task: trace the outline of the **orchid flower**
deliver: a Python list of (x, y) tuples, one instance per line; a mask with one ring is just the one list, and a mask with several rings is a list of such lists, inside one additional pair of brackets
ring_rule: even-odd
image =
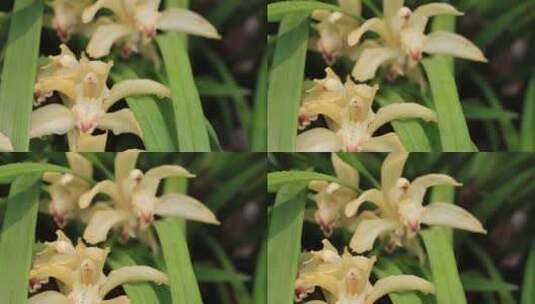
[(8, 152), (13, 151), (13, 147), (10, 138), (5, 135), (1, 133), (0, 134), (0, 152)]
[(457, 181), (448, 175), (440, 174), (430, 174), (418, 177), (411, 182), (402, 176), (403, 168), (408, 157), (408, 153), (398, 152), (389, 154), (383, 163), (381, 170), (381, 189), (373, 189), (365, 191), (355, 200), (347, 204), (345, 212), (346, 216), (350, 217), (356, 214), (363, 203), (370, 202), (377, 206), (373, 217), (369, 212), (365, 213), (367, 217), (360, 222), (349, 245), (355, 252), (360, 253), (371, 250), (376, 239), (381, 236), (389, 237), (387, 248), (390, 252), (397, 246), (414, 245), (415, 237), (419, 232), (422, 224), (443, 226), (465, 230), (477, 233), (486, 233), (486, 231), (478, 220), (466, 210), (453, 204), (437, 202), (423, 206), (424, 197), (428, 188), (439, 185), (462, 186)]
[(339, 151), (352, 152), (385, 152), (405, 150), (398, 137), (395, 133), (389, 133), (385, 135), (374, 137), (373, 134), (381, 127), (391, 121), (399, 119), (418, 118), (434, 122), (438, 119), (434, 111), (415, 103), (401, 103), (393, 104), (380, 108), (377, 112), (373, 111), (372, 106), (378, 87), (361, 84), (355, 84), (349, 77), (344, 85), (340, 79), (331, 69), (327, 67), (325, 79), (315, 80), (315, 84), (305, 92), (302, 104), (299, 111), (299, 128), (303, 129), (322, 114), (327, 120), (328, 128), (314, 128), (297, 135), (296, 150), (300, 152), (335, 152)]
[(85, 217), (85, 212), (78, 208), (78, 200), (82, 194), (90, 190), (91, 186), (88, 181), (92, 180), (93, 172), (92, 164), (80, 154), (70, 152), (66, 154), (69, 165), (75, 174), (52, 172), (46, 172), (43, 176), (43, 180), (50, 184), (48, 188), (51, 198), (48, 207), (48, 211), (52, 216), (58, 227), (63, 228), (69, 220), (76, 218), (81, 218)]
[(454, 7), (446, 3), (432, 3), (420, 6), (413, 11), (403, 6), (404, 0), (383, 0), (384, 18), (376, 17), (368, 20), (358, 29), (352, 32), (348, 37), (349, 46), (355, 46), (361, 39), (365, 32), (371, 31), (379, 35), (379, 46), (365, 49), (358, 59), (352, 74), (359, 81), (366, 81), (375, 77), (376, 72), (380, 65), (388, 66), (390, 78), (400, 75), (420, 73), (417, 65), (422, 58), (422, 53), (433, 54), (440, 54), (482, 62), (488, 62), (480, 49), (467, 39), (457, 34), (444, 31), (435, 31), (426, 36), (425, 29), (430, 17), (437, 15), (449, 15), (458, 16), (463, 14)]
[(145, 173), (135, 168), (139, 152), (125, 152), (117, 154), (115, 161), (115, 181), (107, 180), (98, 183), (88, 192), (82, 195), (79, 200), (80, 208), (87, 208), (95, 196), (100, 193), (108, 195), (111, 199), (113, 209), (96, 211), (90, 219), (83, 236), (88, 243), (95, 244), (106, 240), (109, 231), (116, 226), (122, 230), (121, 239), (126, 242), (130, 237), (139, 237), (151, 246), (155, 245), (154, 236), (149, 228), (153, 223), (155, 216), (176, 217), (198, 221), (211, 224), (220, 224), (214, 214), (198, 200), (185, 194), (171, 193), (158, 197), (157, 193), (158, 187), (162, 179), (173, 177), (191, 178), (195, 176), (181, 166), (173, 165), (165, 165), (153, 168)]
[(176, 8), (170, 8), (160, 12), (158, 11), (160, 0), (133, 0), (129, 1), (117, 0), (99, 0), (83, 11), (82, 18), (83, 23), (88, 23), (92, 21), (99, 10), (103, 8), (111, 10), (114, 18), (114, 22), (98, 26), (91, 39), (87, 47), (87, 53), (94, 58), (98, 58), (109, 55), (112, 45), (121, 42), (124, 56), (133, 52), (144, 51), (150, 44), (156, 34), (157, 30), (170, 31), (176, 31), (205, 37), (215, 39), (219, 39), (220, 37), (215, 28), (205, 19), (201, 16), (189, 10)]
[(309, 252), (304, 254), (305, 258), (299, 268), (295, 286), (296, 301), (303, 301), (309, 293), (313, 292), (316, 287), (320, 287), (327, 301), (318, 300), (305, 302), (309, 304), (372, 304), (388, 293), (417, 290), (426, 294), (435, 292), (433, 284), (423, 279), (413, 275), (394, 275), (379, 280), (372, 284), (370, 278), (373, 267), (376, 261), (376, 257), (354, 256), (346, 249), (341, 256), (337, 250), (328, 240), (324, 238), (322, 250)]
[(43, 106), (32, 111), (30, 137), (34, 138), (53, 134), (62, 135), (67, 134), (70, 151), (103, 151), (106, 143), (107, 133), (93, 137), (92, 133), (97, 129), (110, 130), (115, 134), (132, 133), (142, 137), (142, 132), (131, 109), (123, 109), (115, 112), (107, 113), (110, 108), (118, 101), (127, 96), (150, 94), (154, 94), (160, 97), (169, 97), (171, 91), (165, 86), (150, 79), (141, 79), (127, 80), (117, 83), (109, 90), (106, 84), (113, 62), (90, 61), (84, 56), (78, 61), (72, 52), (65, 45), (61, 45), (61, 54), (57, 56), (51, 56), (49, 64), (43, 67), (37, 78), (35, 86), (35, 99), (38, 104), (43, 101), (55, 91), (59, 92), (64, 105), (54, 103)]
[(63, 42), (68, 41), (72, 33), (81, 31), (88, 26), (83, 24), (81, 19), (83, 10), (91, 4), (91, 0), (80, 0), (76, 1), (66, 0), (53, 0), (47, 4), (53, 9), (54, 13), (52, 20), (52, 26), (58, 36)]
[[(316, 10), (312, 12), (312, 18), (318, 22), (316, 30), (320, 36), (315, 43), (316, 49), (321, 52), (326, 62), (330, 65), (340, 56), (345, 56), (352, 57), (356, 52), (356, 48), (347, 46), (347, 38), (349, 34), (360, 26), (360, 22), (352, 17), (347, 16), (342, 13), (325, 10)], [(345, 10), (353, 12), (360, 17), (362, 9), (361, 0), (338, 0), (338, 5)]]
[(167, 284), (168, 280), (167, 275), (151, 267), (145, 266), (128, 266), (117, 269), (105, 276), (103, 269), (110, 250), (86, 246), (80, 240), (75, 248), (72, 243), (59, 229), (56, 233), (58, 237), (57, 241), (45, 243), (45, 249), (37, 253), (30, 274), (30, 282), (46, 282), (53, 277), (58, 283), (61, 291), (47, 291), (34, 295), (28, 300), (28, 304), (116, 304), (121, 303), (126, 304), (131, 302), (127, 296), (120, 296), (113, 299), (104, 300), (105, 296), (112, 290), (125, 283), (152, 281), (158, 284)]
[[(357, 197), (357, 193), (352, 189), (343, 186), (335, 182), (319, 181), (313, 181), (309, 183), (309, 189), (317, 193), (312, 197), (317, 207), (311, 210), (307, 210), (307, 214), (310, 214), (310, 218), (318, 224), (326, 237), (330, 236), (335, 228), (339, 226), (347, 227), (350, 231), (354, 221), (350, 218), (347, 218), (344, 213), (346, 204), (353, 200)], [(357, 187), (359, 183), (359, 176), (357, 171), (338, 157), (335, 153), (332, 153), (331, 160), (337, 177), (346, 183)]]

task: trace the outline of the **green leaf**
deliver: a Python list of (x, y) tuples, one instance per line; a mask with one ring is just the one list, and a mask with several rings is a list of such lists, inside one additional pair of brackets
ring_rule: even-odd
[[(416, 119), (408, 119), (404, 120), (399, 120), (391, 122), (393, 128), (400, 139), (404, 147), (411, 152), (428, 152), (432, 151), (431, 144), (420, 122)], [(392, 104), (404, 102), (403, 98), (398, 94), (392, 90), (388, 90), (381, 95), (376, 97), (376, 99), (382, 107)]]
[(35, 232), (39, 203), (39, 176), (31, 175), (19, 176), (11, 187), (9, 197), (10, 197), (3, 223), (2, 232), (0, 239), (0, 268), (2, 271), (0, 278), (0, 294), (4, 303), (17, 304), (27, 304), (29, 274), (31, 266), (32, 254), (32, 250), (35, 238)]
[(351, 189), (357, 190), (356, 186), (348, 184), (344, 181), (341, 180), (336, 177), (325, 174), (313, 172), (305, 171), (299, 171), (296, 170), (292, 171), (284, 171), (274, 172), (268, 173), (267, 180), (268, 178), (268, 192), (275, 192), (280, 190), (283, 185), (299, 182), (322, 181), (321, 180), (332, 182), (334, 182)]
[[(460, 279), (454, 252), (451, 240), (451, 229), (442, 227), (434, 227), (420, 232), (423, 239), (428, 256), (432, 272), (434, 283), (436, 290), (437, 304), (449, 304), (453, 303), (460, 304), (466, 304), (465, 294)], [(433, 190), (433, 201), (452, 202), (453, 198), (453, 188), (449, 187), (438, 187)]]
[(513, 291), (518, 290), (518, 286), (500, 281), (496, 281), (482, 276), (483, 275), (478, 274), (463, 273), (461, 276), (461, 280), (465, 290), (473, 292), (485, 292), (508, 291)]
[(255, 96), (254, 101), (253, 118), (251, 122), (251, 151), (256, 152), (262, 152), (267, 151), (267, 132), (268, 134), (267, 125), (267, 102), (268, 80), (268, 54), (266, 52), (260, 65), (257, 78)]
[(37, 174), (41, 175), (46, 172), (54, 172), (67, 173), (75, 175), (77, 174), (70, 169), (62, 166), (43, 163), (14, 163), (0, 166), (0, 183), (10, 183), (14, 179), (19, 176), (27, 174)]
[(210, 283), (218, 283), (241, 282), (248, 281), (251, 279), (248, 275), (236, 272), (231, 272), (210, 266), (202, 265), (194, 265), (194, 269), (195, 275), (199, 282)]
[(360, 20), (362, 18), (353, 12), (345, 10), (340, 6), (314, 1), (281, 1), (279, 2), (271, 3), (267, 5), (267, 16), (268, 22), (277, 22), (287, 15), (297, 13), (308, 14), (313, 11), (319, 9), (324, 10), (335, 11), (340, 12), (346, 15)]
[(274, 152), (290, 152), (295, 150), (296, 137), (297, 133), (298, 113), (303, 85), (306, 54), (308, 44), (309, 26), (307, 14), (303, 13), (298, 13), (285, 16), (280, 24), (279, 31), (272, 64), (270, 74), (268, 93), (268, 150)]
[(523, 115), (521, 131), (521, 150), (527, 152), (531, 152), (535, 151), (535, 73), (533, 73), (530, 80), (526, 95), (525, 95)]
[[(122, 286), (129, 298), (132, 304), (159, 303), (158, 297), (156, 292), (150, 283), (144, 282), (135, 283), (123, 284)], [(133, 258), (129, 256), (127, 252), (117, 249), (111, 251), (111, 255), (107, 258), (107, 264), (114, 270), (127, 266), (133, 266), (137, 264)]]
[(254, 301), (255, 304), (267, 304), (267, 242), (264, 237), (260, 251), (258, 255), (257, 260), (255, 271), (255, 277), (253, 293)]
[(502, 119), (511, 120), (518, 118), (518, 113), (510, 111), (503, 109), (498, 109), (486, 106), (479, 104), (474, 101), (470, 100), (470, 101), (467, 100), (462, 102), (463, 104), (463, 110), (468, 120), (481, 120), (481, 121)]
[(203, 78), (197, 77), (196, 81), (196, 85), (198, 89), (201, 96), (214, 97), (226, 97), (239, 96), (242, 98), (251, 94), (250, 90), (240, 87), (236, 85), (228, 85), (221, 82), (213, 79), (210, 77), (205, 77)]
[(294, 303), (294, 289), (301, 249), (301, 240), (306, 198), (305, 183), (292, 183), (283, 186), (277, 194), (275, 202), (271, 215), (271, 222), (269, 227), (268, 238), (267, 261), (268, 265), (267, 284), (267, 304), (290, 304)]
[(39, 0), (16, 0), (10, 20), (10, 25), (0, 86), (0, 132), (9, 137), (12, 142), (15, 151), (29, 151), (29, 134), (33, 99), (34, 83), (37, 69), (38, 55), (42, 22), (43, 2)]
[[(175, 124), (169, 124), (165, 119), (162, 108), (158, 103), (167, 103), (172, 101), (168, 99), (161, 100), (148, 96), (141, 96), (137, 97), (130, 97), (126, 98), (129, 107), (133, 112), (143, 132), (144, 137), (143, 141), (148, 152), (163, 152), (176, 151), (175, 140), (170, 129)], [(139, 78), (133, 69), (125, 65), (121, 65), (110, 74), (114, 82), (118, 82), (129, 79), (135, 79)]]
[(358, 153), (340, 153), (342, 152), (336, 154), (344, 161), (350, 165), (361, 174), (365, 177), (372, 183), (374, 187), (380, 189), (381, 187), (380, 183), (362, 163), (359, 159), (359, 157)]
[(521, 299), (521, 304), (528, 304), (535, 303), (535, 247), (535, 243), (533, 243), (529, 254), (525, 268), (523, 280), (523, 285)]
[(448, 64), (447, 58), (437, 56), (425, 59), (422, 62), (429, 80), (438, 117), (438, 123), (443, 150), (446, 152), (470, 152), (474, 150), (462, 108), (460, 103), (456, 85), (452, 72)]

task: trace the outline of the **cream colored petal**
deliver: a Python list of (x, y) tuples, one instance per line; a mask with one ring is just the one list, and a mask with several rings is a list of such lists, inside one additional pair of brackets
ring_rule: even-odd
[(170, 8), (163, 11), (158, 19), (157, 26), (158, 29), (166, 31), (177, 31), (200, 36), (208, 38), (217, 39), (221, 38), (214, 26), (204, 18), (198, 14), (189, 10), (176, 8)]
[(41, 264), (37, 267), (32, 268), (30, 271), (30, 277), (35, 278), (41, 279), (46, 278), (53, 278), (70, 288), (73, 286), (73, 276), (72, 269), (68, 265), (64, 265), (60, 264), (61, 262), (54, 261), (54, 262), (47, 263)]
[(6, 152), (13, 151), (13, 147), (11, 142), (9, 138), (3, 134), (1, 132), (0, 135), (0, 152)]
[(159, 198), (156, 208), (155, 213), (161, 216), (169, 216), (183, 218), (185, 219), (198, 221), (211, 224), (220, 224), (213, 212), (202, 203), (194, 198), (183, 194), (175, 193), (169, 193)]
[(33, 296), (29, 299), (28, 300), (27, 304), (70, 304), (71, 302), (67, 297), (59, 292), (55, 291), (46, 291), (41, 293), (40, 293)]
[(395, 133), (391, 132), (384, 135), (371, 138), (361, 146), (361, 152), (402, 152), (406, 151), (405, 147), (402, 144), (399, 138)]
[(426, 121), (430, 121), (437, 122), (437, 116), (435, 112), (421, 105), (414, 103), (395, 103), (380, 108), (376, 114), (375, 118), (371, 123), (368, 128), (370, 134), (374, 133), (382, 126), (394, 120), (401, 119), (420, 118)]
[(33, 138), (54, 134), (61, 135), (65, 134), (75, 127), (75, 120), (71, 111), (65, 106), (58, 104), (50, 104), (32, 111), (31, 120), (30, 137)]
[(394, 28), (395, 24), (394, 22), (394, 18), (398, 15), (399, 10), (403, 7), (404, 3), (404, 0), (383, 0), (383, 6), (384, 18), (391, 30), (395, 32), (395, 31), (399, 31), (399, 29)]
[(361, 16), (362, 10), (362, 5), (361, 0), (338, 0), (338, 5), (342, 8), (353, 13), (358, 16)]
[(416, 276), (412, 275), (394, 275), (378, 280), (374, 285), (371, 293), (366, 297), (365, 304), (371, 304), (375, 303), (378, 299), (388, 294), (393, 292), (414, 291), (414, 290), (423, 292), (425, 294), (432, 293), (436, 292), (435, 291), (434, 285), (428, 281)]
[(87, 23), (91, 22), (94, 18), (96, 14), (100, 9), (105, 8), (110, 6), (114, 0), (98, 0), (92, 5), (84, 9), (83, 13), (82, 14), (82, 21), (83, 23)]
[(155, 269), (151, 267), (145, 266), (126, 266), (115, 270), (111, 271), (103, 285), (101, 287), (99, 292), (101, 297), (103, 297), (112, 290), (117, 287), (123, 284), (128, 283), (151, 281), (160, 284), (168, 284), (168, 278), (166, 274)]
[(132, 33), (132, 30), (128, 27), (124, 25), (118, 24), (111, 24), (107, 25), (100, 25), (97, 29), (93, 34), (88, 44), (86, 51), (88, 55), (94, 58), (99, 58), (108, 55), (114, 43), (121, 38), (126, 36)]
[(377, 70), (382, 64), (389, 60), (395, 59), (399, 55), (399, 51), (394, 48), (368, 48), (363, 51), (356, 64), (351, 74), (359, 81), (366, 81), (374, 78)]
[(181, 166), (175, 165), (163, 165), (151, 169), (147, 171), (143, 179), (143, 188), (151, 194), (155, 195), (161, 180), (166, 178), (173, 177), (193, 178), (195, 175), (191, 173), (186, 169)]
[(310, 190), (317, 192), (325, 191), (329, 184), (327, 181), (311, 181), (308, 186)]
[(117, 83), (111, 88), (110, 95), (105, 101), (103, 106), (106, 110), (118, 101), (124, 98), (129, 96), (140, 95), (155, 95), (159, 97), (159, 98), (170, 97), (170, 92), (169, 88), (165, 86), (158, 82), (148, 79), (134, 79), (132, 80), (127, 80)]
[(347, 217), (351, 217), (355, 215), (362, 204), (366, 202), (371, 202), (381, 208), (384, 204), (383, 195), (381, 191), (377, 189), (371, 189), (363, 192), (359, 197), (352, 201), (347, 204), (345, 210), (345, 214)]
[(409, 196), (413, 197), (414, 200), (421, 203), (428, 188), (431, 187), (440, 185), (455, 186), (462, 186), (462, 184), (458, 182), (453, 178), (447, 175), (443, 174), (429, 174), (427, 175), (421, 176), (413, 180), (410, 185), (408, 190)]
[(122, 200), (120, 192), (116, 184), (110, 180), (106, 180), (98, 183), (89, 191), (85, 193), (80, 197), (79, 202), (79, 207), (83, 209), (88, 207), (95, 196), (100, 193), (103, 193), (107, 195), (116, 203), (121, 204)]
[(107, 139), (107, 132), (99, 135), (94, 135), (82, 133), (75, 131), (79, 133), (76, 137), (76, 147), (75, 151), (82, 152), (104, 152), (105, 150)]
[(93, 176), (93, 167), (91, 163), (91, 162), (81, 155), (77, 153), (71, 152), (67, 152), (66, 155), (70, 168), (76, 173), (80, 175), (82, 177), (87, 180), (91, 180)]
[(465, 230), (473, 232), (486, 234), (487, 232), (477, 218), (464, 209), (456, 205), (447, 203), (433, 203), (423, 208), (425, 209), (421, 221), (426, 224), (444, 226)]
[(348, 42), (349, 46), (353, 46), (359, 43), (362, 37), (366, 32), (371, 31), (376, 33), (382, 38), (386, 40), (391, 40), (387, 27), (384, 21), (377, 17), (369, 19), (365, 22), (357, 29), (351, 32), (348, 37)]
[(59, 92), (67, 97), (72, 100), (76, 99), (76, 83), (71, 79), (66, 79), (66, 75), (60, 75), (58, 76), (44, 77), (41, 79), (39, 79), (34, 88), (37, 94), (47, 93), (51, 93), (55, 91)]
[(372, 249), (376, 239), (383, 233), (397, 229), (398, 224), (393, 221), (382, 219), (375, 219), (373, 220), (363, 220), (358, 226), (350, 242), (350, 246), (355, 252), (359, 254)]
[(118, 210), (101, 210), (94, 213), (89, 221), (83, 234), (83, 238), (90, 244), (96, 244), (105, 241), (107, 237), (108, 232), (115, 226), (123, 222), (127, 221), (130, 216), (130, 214), (124, 211)]
[(488, 62), (483, 53), (479, 48), (470, 41), (462, 36), (453, 33), (442, 31), (436, 31), (427, 36), (424, 45), (423, 52), (430, 54), (436, 54), (449, 55), (454, 57), (483, 62)]
[(320, 300), (311, 300), (313, 301), (308, 301), (303, 304), (327, 304), (327, 302)]
[(337, 177), (342, 180), (355, 187), (359, 187), (359, 176), (358, 171), (340, 158), (336, 153), (331, 153), (331, 161), (335, 170)]
[(438, 15), (447, 15), (460, 16), (464, 14), (451, 5), (446, 3), (431, 3), (429, 4), (423, 5), (414, 10), (410, 18), (409, 22), (409, 26), (414, 27), (420, 32), (424, 31), (430, 17)]
[(133, 113), (130, 109), (123, 109), (118, 111), (102, 115), (97, 121), (98, 128), (112, 131), (113, 134), (117, 135), (121, 134), (130, 133), (134, 134), (142, 138), (142, 132), (140, 127)]
[(405, 152), (393, 152), (388, 155), (384, 161), (382, 165), (381, 172), (381, 184), (383, 193), (388, 192), (395, 186), (397, 182), (401, 177), (404, 166), (409, 154)]
[(60, 181), (63, 175), (62, 173), (56, 172), (45, 172), (42, 179), (46, 182), (52, 184)]
[(117, 182), (120, 183), (129, 176), (130, 172), (136, 168), (136, 164), (139, 156), (140, 151), (130, 151), (126, 152), (121, 152), (117, 154), (115, 160), (114, 165), (115, 177)]
[(121, 296), (111, 299), (102, 301), (102, 304), (131, 304), (131, 302), (127, 296)]
[(296, 281), (296, 285), (301, 286), (309, 286), (320, 287), (325, 290), (334, 295), (337, 295), (338, 291), (339, 281), (337, 277), (335, 276), (320, 272), (315, 272), (313, 273), (307, 273), (309, 274), (299, 276)]
[(297, 136), (296, 145), (296, 152), (336, 152), (341, 151), (342, 147), (342, 143), (339, 137), (333, 132), (328, 129), (324, 128), (316, 128), (309, 130), (302, 133)]

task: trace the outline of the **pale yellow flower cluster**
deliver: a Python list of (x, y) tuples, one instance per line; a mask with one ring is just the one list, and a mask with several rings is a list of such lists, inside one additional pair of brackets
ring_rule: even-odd
[(10, 138), (5, 135), (1, 133), (0, 134), (0, 152), (6, 152), (13, 151), (13, 147)]
[[(487, 233), (480, 222), (467, 211), (453, 204), (436, 202), (424, 206), (423, 201), (428, 188), (441, 185), (456, 186), (462, 185), (449, 176), (442, 174), (429, 174), (416, 178), (411, 182), (402, 176), (402, 171), (409, 154), (405, 152), (395, 152), (389, 154), (383, 163), (381, 171), (381, 189), (371, 189), (358, 193), (354, 190), (333, 182), (312, 181), (308, 188), (317, 193), (312, 197), (317, 207), (306, 211), (307, 219), (314, 221), (318, 224), (326, 237), (330, 236), (335, 228), (342, 228), (354, 234), (349, 244), (351, 252), (347, 248), (341, 256), (327, 239), (323, 240), (323, 250), (303, 253), (295, 286), (296, 301), (302, 301), (319, 286), (327, 302), (317, 300), (305, 302), (309, 304), (371, 304), (388, 293), (401, 291), (416, 290), (426, 293), (434, 293), (434, 286), (430, 282), (412, 275), (400, 275), (383, 278), (371, 284), (370, 275), (377, 258), (354, 255), (350, 253), (362, 254), (372, 249), (376, 240), (381, 239), (385, 241), (384, 250), (389, 253), (401, 246), (421, 260), (425, 259), (425, 253), (417, 237), (423, 224), (455, 228), (478, 233)], [(353, 185), (355, 190), (359, 188), (359, 176), (356, 170), (333, 153), (331, 157), (336, 176), (346, 185)], [(366, 201), (376, 206), (372, 209), (359, 210)]]
[[(78, 221), (86, 225), (83, 237), (88, 244), (96, 244), (106, 241), (110, 230), (118, 230), (119, 241), (126, 242), (131, 238), (137, 238), (152, 249), (154, 254), (158, 254), (158, 245), (151, 229), (155, 217), (175, 217), (213, 224), (220, 224), (215, 216), (204, 204), (192, 197), (184, 194), (172, 193), (158, 196), (159, 183), (166, 178), (175, 177), (191, 178), (195, 176), (179, 165), (165, 165), (153, 168), (144, 173), (136, 168), (139, 151), (117, 153), (115, 161), (115, 180), (103, 180), (92, 186), (93, 176), (93, 166), (88, 160), (78, 153), (71, 152), (66, 155), (72, 174), (51, 172), (44, 174), (43, 180), (49, 184), (48, 189), (50, 200), (44, 200), (46, 208), (41, 209), (50, 214), (61, 229), (70, 221)], [(103, 300), (107, 293), (116, 287), (128, 282), (153, 281), (160, 284), (167, 283), (167, 276), (152, 268), (144, 266), (123, 267), (104, 275), (103, 269), (109, 250), (95, 247), (88, 247), (80, 240), (75, 248), (62, 231), (58, 229), (56, 241), (45, 244), (45, 248), (35, 255), (30, 275), (30, 291), (35, 292), (51, 278), (55, 279), (60, 291), (45, 291), (30, 298), (28, 304), (95, 304), (130, 303), (128, 298), (124, 296), (109, 300)], [(97, 194), (105, 194), (106, 199), (92, 203)]]
[[(314, 11), (311, 16), (319, 22), (316, 27), (318, 34), (313, 43), (314, 48), (322, 53), (328, 64), (332, 64), (337, 57), (343, 56), (357, 62), (351, 74), (356, 81), (362, 82), (374, 79), (380, 66), (387, 70), (387, 78), (391, 80), (399, 76), (405, 76), (420, 84), (426, 84), (419, 63), (425, 54), (439, 54), (483, 62), (487, 61), (482, 52), (471, 42), (465, 38), (454, 33), (442, 31), (436, 31), (429, 34), (424, 33), (430, 18), (437, 15), (463, 15), (448, 3), (432, 3), (420, 6), (413, 11), (404, 5), (404, 0), (383, 0), (384, 16), (371, 18), (362, 23), (353, 17), (341, 13), (322, 10)], [(299, 129), (303, 130), (320, 117), (325, 120), (326, 128), (314, 128), (303, 132), (297, 137), (296, 152), (333, 152), (340, 151), (357, 152), (361, 151), (374, 152), (405, 151), (395, 132), (373, 138), (373, 134), (382, 126), (394, 120), (412, 118), (420, 118), (426, 121), (436, 122), (437, 118), (433, 111), (415, 103), (400, 103), (379, 108), (376, 112), (371, 108), (379, 87), (355, 83), (349, 76), (344, 84), (333, 70), (326, 69), (327, 76), (323, 79), (315, 80), (313, 84), (306, 82), (299, 113)], [(362, 9), (360, 0), (339, 0), (338, 4), (342, 10), (351, 12), (356, 16), (360, 16)], [(367, 39), (362, 39), (368, 31), (377, 34)]]

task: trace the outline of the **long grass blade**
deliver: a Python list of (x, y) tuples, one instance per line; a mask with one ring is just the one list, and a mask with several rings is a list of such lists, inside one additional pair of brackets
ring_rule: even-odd
[(268, 262), (267, 301), (268, 304), (293, 304), (295, 280), (301, 248), (301, 239), (305, 205), (306, 200), (305, 183), (291, 183), (283, 186), (277, 194), (274, 207), (272, 211), (268, 235), (268, 249), (267, 258)]
[[(188, 52), (186, 35), (177, 33), (167, 33), (158, 36), (156, 39), (161, 51), (170, 86), (176, 125), (178, 146), (180, 151), (187, 152), (210, 152), (210, 146), (208, 134), (205, 124), (205, 119), (202, 108), (199, 94), (194, 81), (193, 74)], [(185, 8), (189, 5), (189, 1), (185, 0), (171, 0), (167, 2), (167, 7)]]
[(275, 192), (282, 188), (285, 184), (289, 183), (302, 182), (319, 181), (323, 180), (325, 181), (334, 182), (349, 188), (357, 190), (356, 185), (352, 185), (345, 182), (341, 180), (336, 177), (320, 173), (305, 171), (296, 171), (283, 171), (268, 173), (268, 192)]
[(268, 93), (268, 150), (274, 152), (290, 152), (295, 150), (295, 145), (297, 132), (298, 114), (298, 110), (300, 102), (304, 76), (304, 72), (309, 30), (308, 15), (304, 13), (286, 15), (281, 21), (270, 74)]
[(254, 304), (267, 304), (267, 241), (264, 239), (259, 253), (257, 258), (257, 262), (255, 272), (255, 279), (253, 292)]
[(27, 304), (28, 284), (32, 255), (32, 249), (34, 244), (39, 200), (39, 182), (40, 177), (35, 175), (26, 175), (20, 177), (12, 184), (9, 196), (10, 198), (4, 219), (0, 241), (0, 267), (2, 275), (0, 277), (0, 292), (2, 303), (17, 304)]
[(521, 132), (521, 150), (527, 152), (531, 152), (535, 151), (535, 73), (533, 73), (530, 80), (526, 95), (524, 101), (524, 106), (522, 123)]
[(279, 21), (288, 14), (297, 13), (309, 13), (315, 10), (321, 9), (322, 10), (336, 11), (355, 18), (360, 19), (362, 18), (353, 12), (343, 9), (342, 7), (326, 3), (315, 1), (281, 1), (279, 2), (271, 3), (267, 5), (267, 16), (268, 22), (275, 22)]
[(521, 304), (528, 304), (535, 303), (535, 247), (535, 243), (533, 243), (531, 248), (525, 268), (523, 280), (523, 285), (521, 299)]
[(254, 101), (253, 118), (251, 122), (251, 151), (256, 152), (260, 152), (267, 151), (267, 102), (268, 80), (268, 52), (266, 52), (260, 65), (256, 85), (256, 89)]
[[(170, 129), (174, 124), (166, 121), (163, 112), (164, 109), (158, 104), (169, 102), (171, 100), (156, 100), (155, 98), (147, 96), (141, 96), (139, 97), (130, 97), (126, 98), (129, 107), (133, 112), (143, 132), (144, 142), (147, 151), (152, 152), (167, 152), (176, 151), (175, 140)], [(134, 79), (139, 78), (136, 74), (134, 70), (123, 64), (119, 69), (115, 69), (111, 74), (113, 81), (118, 82), (129, 79)]]
[[(451, 229), (440, 227), (434, 227), (421, 232), (422, 238), (424, 242), (428, 255), (436, 290), (437, 304), (449, 304), (453, 303), (460, 304), (466, 304), (466, 299), (457, 268), (457, 265), (451, 239)], [(449, 187), (437, 187), (433, 192), (432, 201), (452, 202), (454, 195), (453, 188)]]
[(29, 151), (29, 138), (30, 120), (32, 108), (34, 83), (37, 69), (39, 47), (42, 21), (43, 1), (37, 0), (16, 0), (11, 18), (5, 57), (0, 86), (0, 132), (9, 137), (12, 142), (15, 151)]
[(462, 108), (460, 104), (458, 92), (452, 72), (448, 64), (447, 58), (436, 56), (422, 61), (429, 80), (438, 117), (438, 123), (443, 150), (446, 152), (470, 152), (474, 150)]
[(9, 183), (19, 176), (27, 174), (42, 174), (46, 172), (54, 172), (67, 173), (75, 175), (77, 174), (70, 169), (65, 167), (56, 165), (41, 163), (14, 163), (0, 166), (0, 183)]

